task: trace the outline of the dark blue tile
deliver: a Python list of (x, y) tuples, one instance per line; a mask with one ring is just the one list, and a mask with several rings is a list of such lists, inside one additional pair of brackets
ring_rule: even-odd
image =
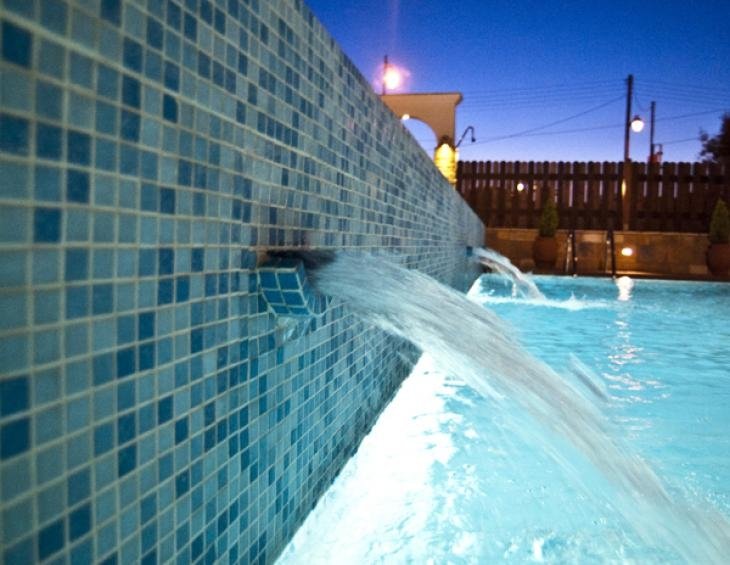
[(160, 425), (167, 422), (171, 420), (173, 415), (173, 409), (172, 396), (168, 396), (158, 401), (158, 424)]
[(0, 458), (7, 459), (24, 452), (30, 448), (30, 419), (26, 417), (6, 424), (0, 427)]
[(160, 188), (160, 212), (168, 214), (175, 214), (175, 190), (171, 188)]
[(244, 104), (240, 102), (241, 101), (237, 102), (236, 111), (236, 121), (242, 124), (245, 124), (246, 118), (246, 109), (244, 105)]
[(128, 75), (124, 75), (122, 79), (122, 102), (126, 105), (136, 108), (140, 108), (141, 98), (141, 85), (138, 80)]
[(138, 351), (139, 357), (139, 362), (138, 366), (140, 372), (154, 368), (155, 364), (155, 342), (150, 342), (139, 345)]
[(168, 121), (175, 123), (177, 123), (178, 117), (178, 105), (176, 100), (172, 96), (165, 94), (163, 98), (163, 118)]
[(111, 450), (115, 447), (114, 436), (114, 427), (112, 423), (108, 423), (97, 426), (94, 430), (94, 455), (97, 456), (101, 455)]
[(165, 87), (171, 90), (178, 91), (179, 89), (179, 79), (180, 71), (178, 65), (166, 60), (164, 68), (164, 83)]
[(155, 516), (157, 512), (156, 495), (154, 492), (140, 501), (140, 525), (144, 525)]
[(72, 131), (67, 131), (67, 160), (71, 163), (82, 165), (89, 165), (91, 157), (91, 140), (89, 135), (80, 132)]
[(89, 173), (78, 170), (69, 169), (67, 172), (66, 199), (71, 202), (85, 203), (89, 203)]
[(139, 152), (137, 148), (127, 144), (120, 144), (120, 173), (128, 175), (138, 175), (139, 167)]
[(139, 114), (125, 110), (121, 111), (120, 133), (122, 138), (128, 141), (139, 142), (141, 120)]
[(128, 442), (132, 440), (136, 437), (136, 425), (135, 414), (133, 411), (132, 413), (126, 414), (118, 418), (117, 423), (117, 440), (120, 445)]
[(178, 444), (183, 441), (187, 439), (188, 435), (188, 424), (187, 417), (183, 417), (175, 422), (175, 443)]
[(87, 316), (89, 312), (89, 289), (86, 285), (79, 287), (66, 287), (66, 319), (74, 319)]
[(158, 482), (160, 483), (164, 482), (167, 478), (171, 477), (173, 472), (173, 460), (172, 453), (170, 452), (163, 456), (158, 459)]
[(86, 499), (90, 496), (91, 488), (91, 481), (89, 468), (85, 468), (69, 476), (67, 483), (67, 494), (68, 506), (72, 506)]
[(28, 120), (5, 114), (0, 114), (0, 151), (14, 154), (27, 155), (29, 150), (29, 125)]
[(101, 0), (100, 13), (101, 18), (117, 26), (121, 25), (121, 0)]
[(203, 346), (203, 330), (199, 328), (191, 330), (190, 339), (190, 347), (191, 353), (196, 353), (202, 350)]
[(202, 51), (198, 51), (198, 60), (197, 71), (200, 76), (204, 78), (210, 78), (210, 74), (211, 60), (209, 56)]
[(85, 504), (85, 505), (71, 512), (69, 518), (69, 535), (70, 541), (74, 541), (85, 534), (90, 531), (91, 525), (91, 504)]
[(153, 311), (140, 313), (138, 316), (138, 328), (139, 340), (145, 340), (154, 337), (155, 333), (155, 312)]
[(171, 304), (173, 301), (173, 278), (166, 278), (164, 279), (160, 279), (158, 285), (158, 298), (157, 303), (158, 305)]
[(65, 254), (65, 280), (69, 281), (84, 280), (88, 278), (89, 268), (88, 270), (89, 260), (89, 254), (88, 249), (82, 248), (67, 248)]
[(159, 248), (158, 264), (158, 270), (159, 274), (164, 275), (172, 274), (174, 271), (174, 250), (171, 248)]
[(163, 28), (162, 24), (154, 18), (148, 16), (147, 21), (147, 44), (157, 50), (162, 50), (164, 37)]
[(188, 161), (180, 159), (178, 165), (178, 184), (186, 186), (190, 186), (192, 181), (192, 164)]
[(190, 287), (189, 276), (181, 276), (176, 279), (176, 301), (178, 303), (187, 301), (189, 298), (189, 291)]
[(246, 75), (248, 70), (248, 60), (246, 56), (243, 52), (240, 52), (239, 51), (237, 69), (240, 75)]
[(112, 284), (99, 284), (92, 287), (92, 313), (95, 315), (110, 313), (113, 311), (114, 300), (113, 289), (114, 288)]
[(197, 22), (194, 16), (185, 11), (184, 18), (184, 27), (183, 29), (185, 37), (194, 43), (197, 39)]
[(118, 451), (118, 476), (121, 478), (136, 468), (137, 455), (136, 450), (136, 445), (133, 444)]
[(193, 272), (201, 272), (204, 267), (204, 248), (193, 248), (191, 254), (191, 266)]
[(0, 381), (0, 416), (8, 416), (29, 409), (29, 385), (27, 376), (21, 376)]
[(40, 559), (43, 560), (57, 552), (63, 548), (65, 539), (65, 531), (63, 518), (41, 529), (38, 535), (38, 554)]
[(129, 38), (125, 38), (123, 45), (123, 63), (126, 68), (141, 73), (143, 65), (143, 48), (141, 44)]
[(34, 560), (34, 540), (33, 536), (30, 536), (13, 546), (3, 549), (1, 554), (4, 558), (4, 562), (10, 564), (19, 563), (17, 564), (32, 563)]
[(166, 17), (167, 24), (177, 30), (179, 30), (181, 25), (182, 19), (182, 11), (180, 7), (175, 3), (169, 0), (167, 2), (167, 19)]
[(177, 475), (175, 481), (176, 493), (176, 497), (180, 497), (189, 491), (190, 483), (189, 471), (185, 470)]
[(134, 347), (130, 347), (117, 352), (116, 356), (117, 378), (123, 378), (133, 374), (136, 370), (135, 352)]
[(2, 24), (2, 55), (5, 60), (27, 68), (31, 67), (32, 61), (32, 51), (33, 45), (32, 40), (32, 36), (30, 32), (9, 22), (5, 21)]
[(62, 129), (51, 125), (45, 124), (39, 122), (36, 126), (36, 155), (41, 158), (59, 160), (62, 155)]
[(114, 377), (114, 367), (112, 353), (107, 353), (94, 357), (93, 362), (93, 377), (94, 385), (100, 385), (111, 381)]
[(216, 7), (214, 17), (214, 26), (216, 31), (221, 34), (225, 34), (225, 13)]
[(141, 189), (140, 206), (143, 211), (158, 211), (159, 198), (157, 186), (147, 183), (143, 183)]

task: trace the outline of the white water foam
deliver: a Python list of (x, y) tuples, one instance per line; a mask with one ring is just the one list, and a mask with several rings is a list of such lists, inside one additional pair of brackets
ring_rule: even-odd
[(448, 372), (456, 374), (487, 399), (485, 409), (498, 410), (503, 436), (517, 435), (551, 456), (571, 478), (591, 495), (584, 476), (585, 469), (566, 456), (564, 441), (581, 453), (614, 489), (615, 495), (611, 502), (646, 543), (658, 547), (670, 548), (690, 563), (725, 563), (730, 551), (730, 525), (725, 517), (713, 509), (700, 510), (669, 496), (661, 480), (647, 463), (627, 450), (620, 440), (620, 431), (613, 428), (601, 412), (600, 399), (603, 391), (592, 386), (590, 378), (581, 373), (572, 383), (529, 355), (512, 337), (508, 327), (493, 313), (419, 272), (407, 270), (385, 259), (341, 254), (333, 262), (319, 267), (313, 274), (314, 283), (321, 292), (342, 301), (361, 317), (389, 332), (406, 338), (431, 355)]
[(483, 248), (477, 248), (473, 250), (474, 256), (484, 265), (492, 270), (505, 276), (513, 281), (513, 295), (521, 294), (531, 299), (544, 299), (545, 297), (530, 276), (524, 273), (518, 268), (506, 257), (491, 249)]

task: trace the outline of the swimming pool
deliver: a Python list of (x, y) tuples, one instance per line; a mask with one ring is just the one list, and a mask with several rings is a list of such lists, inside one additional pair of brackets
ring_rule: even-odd
[[(438, 372), (425, 355), (362, 445), (281, 556), (280, 563), (525, 562), (585, 563), (590, 562), (682, 562), (669, 548), (648, 544), (638, 537), (612, 507), (611, 491), (598, 481), (567, 476), (541, 448), (505, 434), (498, 412), (453, 374)], [(483, 276), (469, 295), (511, 323), (526, 349), (561, 373), (577, 363), (588, 366), (608, 395), (604, 409), (627, 445), (653, 465), (673, 496), (730, 516), (730, 285), (722, 284), (672, 282), (643, 280), (535, 277), (545, 300), (513, 299), (510, 284), (499, 277)]]

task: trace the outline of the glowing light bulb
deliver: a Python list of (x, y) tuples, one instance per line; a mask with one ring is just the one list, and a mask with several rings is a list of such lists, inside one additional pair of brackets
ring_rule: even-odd
[(621, 255), (625, 257), (631, 257), (633, 254), (633, 248), (626, 246), (628, 247), (623, 247), (621, 250)]
[(519, 192), (523, 191), (525, 187), (524, 183), (520, 182), (518, 182), (518, 184), (516, 186), (517, 191)]
[(396, 67), (392, 65), (387, 65), (384, 71), (382, 79), (386, 89), (390, 90), (394, 90), (398, 88), (402, 85), (403, 79), (403, 75), (401, 71)]
[(401, 116), (401, 121), (405, 121), (409, 120), (411, 116), (407, 113), (406, 113)]
[(636, 133), (638, 133), (642, 131), (644, 127), (644, 122), (639, 115), (635, 115), (632, 120), (630, 126), (631, 124), (631, 129)]

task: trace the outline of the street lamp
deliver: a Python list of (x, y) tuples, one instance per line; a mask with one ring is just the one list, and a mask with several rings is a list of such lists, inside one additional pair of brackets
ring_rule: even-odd
[(637, 133), (643, 130), (644, 123), (640, 116), (636, 115), (632, 118), (631, 106), (633, 95), (633, 75), (629, 74), (627, 78), (627, 88), (626, 111), (624, 135), (624, 157), (623, 174), (621, 190), (622, 210), (622, 222), (623, 230), (629, 230), (630, 196), (632, 169), (629, 151), (630, 147), (630, 132), (633, 131)]

